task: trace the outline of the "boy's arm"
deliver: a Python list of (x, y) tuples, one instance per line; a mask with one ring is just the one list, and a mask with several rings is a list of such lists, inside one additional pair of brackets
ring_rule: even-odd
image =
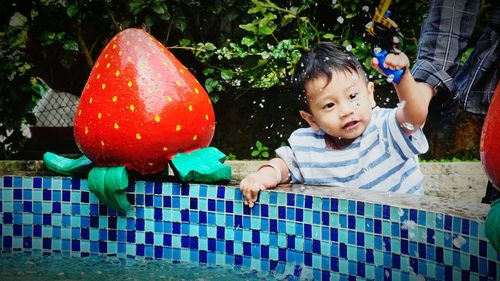
[[(426, 84), (417, 83), (409, 70), (409, 59), (404, 53), (386, 55), (384, 66), (390, 69), (405, 69), (405, 72), (402, 76), (398, 84), (394, 84), (399, 99), (403, 104), (398, 111), (396, 117), (398, 122), (403, 128), (406, 134), (409, 135), (423, 126), (426, 120), (428, 112), (428, 106), (433, 94), (432, 88), (429, 88)], [(378, 62), (375, 58), (372, 62), (372, 64), (379, 72), (383, 73), (378, 66)]]
[(290, 178), (288, 175), (289, 170), (285, 162), (280, 158), (274, 158), (269, 161), (263, 164), (257, 171), (246, 176), (240, 183), (240, 189), (243, 195), (245, 204), (252, 208), (258, 197), (259, 191), (268, 189), (276, 187), (278, 184), (290, 182)]

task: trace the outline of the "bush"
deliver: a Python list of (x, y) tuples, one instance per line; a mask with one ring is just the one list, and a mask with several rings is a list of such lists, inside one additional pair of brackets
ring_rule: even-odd
[[(376, 7), (372, 0), (292, 0), (217, 0), (209, 1), (181, 0), (132, 0), (128, 1), (112, 0), (102, 1), (80, 0), (11, 1), (0, 1), (0, 93), (0, 140), (9, 147), (0, 146), (1, 159), (16, 158), (22, 149), (25, 139), (20, 130), (21, 124), (35, 124), (31, 110), (40, 96), (36, 90), (42, 80), (55, 89), (80, 95), (94, 62), (107, 42), (120, 30), (130, 27), (144, 28), (168, 48), (194, 73), (210, 94), (219, 119), (214, 144), (226, 153), (231, 153), (239, 158), (249, 158), (256, 140), (261, 140), (271, 150), (282, 144), (292, 129), (301, 121), (291, 116), (297, 116), (288, 85), (293, 67), (302, 53), (321, 41), (328, 40), (335, 41), (349, 49), (363, 62), (371, 78), (378, 81), (379, 92), (386, 93), (378, 96), (378, 102), (392, 107), (396, 102), (396, 95), (380, 76), (368, 66), (372, 48), (366, 37), (365, 25), (371, 20)], [(404, 36), (403, 48), (410, 58), (414, 58), (422, 16), (426, 10), (427, 1), (399, 1), (392, 2), (392, 18), (398, 23)], [(236, 113), (241, 118), (233, 118)]]

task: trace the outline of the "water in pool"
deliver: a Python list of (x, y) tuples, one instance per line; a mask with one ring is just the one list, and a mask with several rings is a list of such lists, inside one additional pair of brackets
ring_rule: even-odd
[(25, 253), (0, 253), (0, 280), (7, 281), (21, 281), (29, 280), (38, 281), (69, 280), (114, 280), (118, 281), (135, 280), (192, 280), (201, 281), (206, 280), (229, 281), (246, 280), (308, 280), (307, 276), (295, 277), (285, 274), (279, 274), (275, 272), (265, 273), (239, 267), (227, 267), (187, 263), (175, 263), (164, 260), (123, 258), (103, 256), (74, 257), (55, 254), (45, 256)]

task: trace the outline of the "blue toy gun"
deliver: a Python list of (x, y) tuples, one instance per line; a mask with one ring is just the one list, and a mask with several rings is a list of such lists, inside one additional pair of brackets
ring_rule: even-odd
[(388, 82), (395, 82), (393, 83), (398, 84), (404, 72), (404, 70), (392, 70), (384, 67), (383, 65), (388, 52), (395, 52), (395, 50), (400, 41), (398, 38), (403, 36), (399, 29), (398, 25), (390, 18), (391, 13), (388, 9), (391, 3), (391, 0), (382, 0), (376, 9), (375, 14), (371, 22), (368, 26), (367, 31), (370, 35), (369, 38), (373, 46), (375, 46), (373, 56), (377, 58), (380, 69), (387, 75)]

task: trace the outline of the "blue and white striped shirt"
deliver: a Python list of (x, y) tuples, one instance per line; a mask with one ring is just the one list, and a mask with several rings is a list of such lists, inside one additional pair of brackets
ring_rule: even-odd
[(406, 136), (396, 119), (396, 109), (384, 109), (376, 107), (373, 111), (371, 120), (364, 133), (347, 147), (341, 150), (331, 150), (326, 145), (323, 131), (316, 131), (311, 128), (303, 128), (295, 130), (288, 140), (290, 146), (279, 147), (276, 151), (277, 155), (286, 162), (291, 174), (292, 183), (301, 183), (315, 185), (324, 185), (404, 193), (422, 193), (423, 175), (419, 168), (417, 155), (424, 153), (428, 150), (428, 142), (421, 129), (410, 137)]

